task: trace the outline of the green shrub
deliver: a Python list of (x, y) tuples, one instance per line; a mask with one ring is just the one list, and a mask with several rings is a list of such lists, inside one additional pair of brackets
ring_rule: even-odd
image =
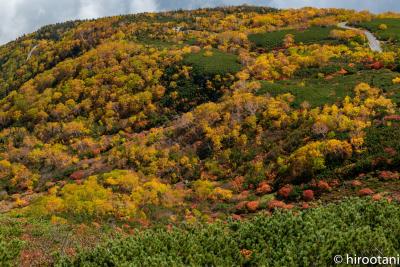
[(20, 252), (24, 243), (17, 238), (22, 234), (21, 224), (14, 219), (11, 219), (7, 217), (0, 216), (0, 266), (16, 266)]
[(91, 251), (79, 253), (76, 258), (59, 260), (57, 266), (202, 266), (331, 266), (335, 255), (354, 254), (368, 256), (380, 254), (387, 255), (397, 255), (400, 248), (400, 205), (357, 199), (348, 199), (343, 202), (296, 213), (287, 212), (278, 212), (271, 216), (258, 216), (248, 221), (191, 226), (175, 228), (171, 231), (156, 229), (138, 232), (130, 238), (111, 241)]
[(15, 239), (10, 241), (6, 241), (3, 237), (0, 236), (0, 266), (15, 266), (15, 264), (20, 253), (23, 243), (22, 241)]

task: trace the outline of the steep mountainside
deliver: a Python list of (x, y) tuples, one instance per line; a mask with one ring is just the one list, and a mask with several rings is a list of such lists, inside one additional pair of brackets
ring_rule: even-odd
[[(351, 196), (356, 197), (372, 196), (373, 200), (400, 201), (400, 118), (398, 106), (400, 99), (400, 52), (399, 41), (400, 14), (375, 14), (338, 9), (320, 9), (278, 10), (265, 7), (240, 6), (220, 8), (120, 16), (88, 21), (76, 21), (48, 26), (0, 47), (0, 212), (5, 214), (0, 216), (0, 260), (11, 264), (36, 265), (51, 264), (54, 260), (52, 252), (72, 256), (79, 245), (88, 248), (117, 233), (123, 236), (136, 234), (136, 228), (200, 223), (239, 220), (249, 217), (266, 215), (275, 210), (309, 209)], [(372, 52), (362, 31), (340, 29), (337, 24), (345, 21), (356, 27), (367, 28), (383, 41), (383, 53)], [(260, 255), (267, 252), (254, 248), (254, 253), (241, 244), (231, 262), (265, 264)], [(185, 261), (176, 264), (219, 265), (217, 260)], [(312, 212), (335, 214), (333, 205), (326, 210), (320, 208)], [(77, 266), (91, 260), (89, 254), (77, 259)], [(398, 207), (385, 204), (391, 215), (398, 214)], [(211, 226), (203, 231), (225, 231), (219, 226)], [(355, 205), (373, 205), (367, 201), (354, 199)], [(171, 264), (154, 258), (148, 264)], [(63, 264), (74, 264), (65, 258)]]

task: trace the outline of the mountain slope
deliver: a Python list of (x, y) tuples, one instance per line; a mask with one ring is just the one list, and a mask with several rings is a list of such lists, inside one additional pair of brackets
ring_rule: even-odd
[[(21, 256), (22, 263), (30, 263), (36, 252), (44, 256), (34, 263), (40, 265), (51, 261), (50, 253), (38, 244), (42, 242), (51, 247), (48, 251), (66, 250), (49, 237), (43, 241), (32, 235), (31, 229), (39, 229), (49, 234), (40, 221), (53, 224), (62, 232), (71, 227), (73, 243), (69, 245), (71, 255), (77, 245), (89, 246), (76, 234), (81, 230), (96, 243), (103, 235), (108, 237), (116, 230), (126, 233), (139, 226), (168, 225), (244, 218), (278, 209), (303, 209), (351, 196), (373, 195), (373, 199), (399, 199), (399, 111), (397, 105), (400, 99), (399, 48), (395, 40), (387, 40), (382, 53), (372, 52), (362, 31), (337, 29), (338, 22), (348, 21), (354, 25), (363, 25), (391, 17), (388, 32), (400, 21), (397, 14), (374, 15), (367, 13), (336, 9), (320, 9), (278, 10), (261, 7), (243, 6), (121, 16), (88, 21), (77, 21), (47, 26), (0, 48), (0, 210), (11, 223), (29, 225), (23, 236), (28, 244)], [(92, 225), (82, 230), (81, 224)]]

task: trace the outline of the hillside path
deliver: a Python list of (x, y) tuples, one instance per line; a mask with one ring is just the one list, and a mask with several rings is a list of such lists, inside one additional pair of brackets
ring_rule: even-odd
[(35, 50), (39, 45), (35, 45), (31, 50), (28, 55), (26, 59), (26, 62), (30, 59), (32, 55)]
[(369, 44), (370, 47), (372, 51), (382, 53), (383, 51), (380, 41), (370, 32), (366, 30), (362, 29), (360, 29), (348, 26), (347, 23), (348, 22), (342, 22), (337, 24), (338, 27), (344, 29), (357, 30), (361, 30), (366, 36), (368, 40)]

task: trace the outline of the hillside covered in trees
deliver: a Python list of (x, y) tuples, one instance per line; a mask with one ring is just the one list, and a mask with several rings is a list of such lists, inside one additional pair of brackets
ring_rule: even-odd
[[(130, 264), (152, 266), (233, 266), (292, 266), (331, 266), (334, 255), (345, 253), (375, 255), (368, 242), (373, 242), (386, 255), (400, 251), (400, 112), (400, 13), (375, 14), (339, 9), (319, 9), (311, 8), (280, 10), (264, 7), (239, 6), (219, 8), (119, 16), (87, 21), (74, 21), (48, 26), (0, 47), (0, 265), (43, 266), (126, 266)], [(372, 52), (363, 31), (338, 28), (340, 22), (371, 31), (382, 42), (383, 52)]]

